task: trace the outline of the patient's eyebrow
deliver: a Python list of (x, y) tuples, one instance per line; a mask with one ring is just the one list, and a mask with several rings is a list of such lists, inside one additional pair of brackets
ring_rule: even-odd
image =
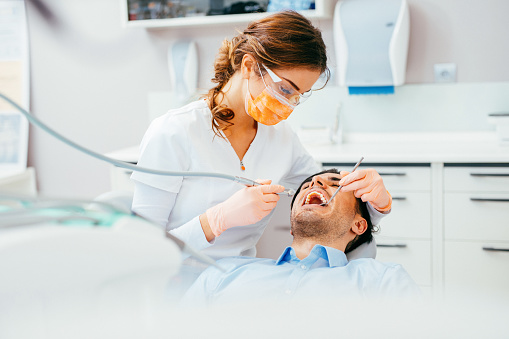
[(339, 181), (342, 179), (338, 177), (329, 177), (329, 180), (334, 181)]

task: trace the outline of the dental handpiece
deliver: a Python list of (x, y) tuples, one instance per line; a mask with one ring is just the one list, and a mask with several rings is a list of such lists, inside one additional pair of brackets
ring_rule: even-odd
[[(257, 186), (261, 185), (261, 184), (253, 180), (241, 177), (236, 176), (235, 178), (235, 182), (242, 184), (248, 187)], [(294, 189), (288, 188), (283, 191), (283, 192), (277, 193), (275, 194), (292, 197), (295, 193)]]
[[(327, 203), (322, 203), (321, 206), (327, 206), (337, 194), (342, 187), (342, 185), (339, 185), (337, 189), (333, 194)], [(350, 173), (353, 173), (358, 167), (362, 161), (363, 161), (364, 157), (361, 157), (360, 159), (354, 167)]]

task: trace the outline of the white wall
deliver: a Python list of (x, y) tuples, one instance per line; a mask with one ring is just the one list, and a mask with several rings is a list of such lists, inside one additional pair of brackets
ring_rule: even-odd
[[(80, 144), (102, 153), (138, 144), (148, 124), (148, 92), (170, 91), (166, 57), (167, 47), (178, 39), (194, 39), (198, 44), (200, 63), (199, 87), (209, 88), (213, 58), (222, 39), (235, 35), (234, 27), (216, 27), (172, 28), (158, 30), (130, 29), (122, 28), (120, 22), (120, 0), (54, 0), (46, 2), (63, 24), (59, 27), (51, 27), (28, 2), (28, 13), (31, 56), (31, 105), (33, 113), (53, 128)], [(465, 83), (492, 83), (509, 81), (509, 68), (506, 64), (509, 59), (509, 21), (506, 16), (509, 11), (509, 0), (409, 0), (411, 19), (411, 35), (407, 75), (407, 84), (433, 83), (433, 63), (454, 62), (458, 65), (458, 81)], [(109, 189), (109, 166), (71, 149), (37, 129), (31, 128), (29, 162), (37, 171), (40, 193), (46, 196), (91, 198)], [(335, 65), (332, 38), (332, 19), (315, 22), (322, 29), (331, 60), (331, 68)], [(397, 121), (384, 125), (385, 132), (404, 130), (406, 121)], [(426, 112), (417, 109), (418, 118), (425, 119)], [(390, 99), (383, 108), (389, 110), (395, 99)], [(428, 88), (423, 94), (434, 92)], [(419, 95), (412, 89), (412, 95)]]

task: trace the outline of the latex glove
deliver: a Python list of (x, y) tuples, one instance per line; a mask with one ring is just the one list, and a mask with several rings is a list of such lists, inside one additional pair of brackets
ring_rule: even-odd
[(275, 208), (280, 197), (276, 193), (282, 192), (285, 188), (280, 185), (270, 185), (271, 181), (267, 180), (264, 181), (256, 180), (263, 185), (251, 187), (246, 187), (238, 191), (225, 201), (217, 205), (210, 208), (205, 212), (211, 229), (216, 237), (226, 230), (232, 227), (249, 225), (258, 222), (266, 216)]
[(342, 185), (341, 192), (346, 192), (353, 191), (355, 196), (365, 202), (370, 202), (373, 207), (380, 212), (386, 212), (390, 210), (392, 205), (392, 197), (386, 189), (381, 176), (373, 169), (359, 169), (351, 173), (345, 171), (341, 171), (340, 174), (343, 178), (339, 181), (339, 185)]

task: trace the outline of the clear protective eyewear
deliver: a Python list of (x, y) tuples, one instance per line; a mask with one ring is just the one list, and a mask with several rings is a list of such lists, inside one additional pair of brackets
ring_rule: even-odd
[(310, 90), (302, 94), (288, 81), (279, 77), (271, 70), (262, 64), (262, 66), (268, 74), (270, 78), (270, 80), (266, 82), (263, 75), (262, 75), (260, 66), (258, 65), (259, 71), (263, 82), (265, 86), (274, 96), (277, 100), (284, 104), (294, 107), (305, 101), (305, 100), (311, 96), (313, 90)]

